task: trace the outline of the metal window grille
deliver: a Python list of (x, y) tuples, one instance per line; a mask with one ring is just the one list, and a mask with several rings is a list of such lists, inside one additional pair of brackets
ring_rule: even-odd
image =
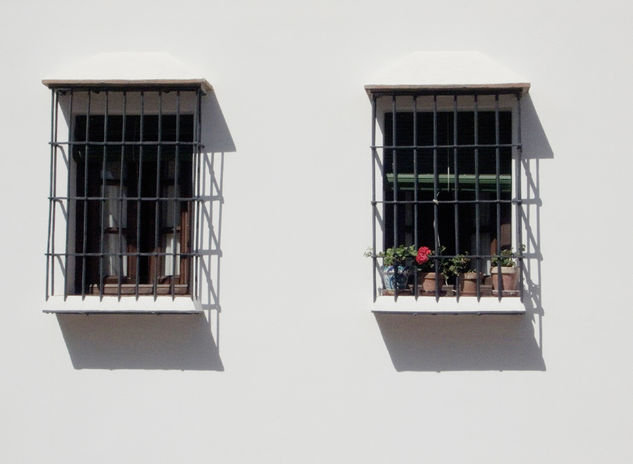
[[(440, 268), (451, 259), (462, 256), (468, 257), (477, 276), (474, 296), (478, 299), (488, 296), (499, 298), (513, 296), (523, 298), (523, 263), (521, 229), (521, 152), (520, 101), (523, 89), (511, 88), (449, 90), (428, 89), (402, 90), (367, 88), (372, 104), (371, 154), (372, 160), (372, 218), (373, 296), (375, 301), (379, 294), (397, 296), (405, 294), (438, 298), (448, 296), (462, 297), (460, 277), (451, 277), (454, 286), (441, 284)], [(379, 241), (383, 251), (400, 246), (428, 247), (434, 251), (429, 257), (435, 272), (435, 287), (433, 292), (422, 290), (416, 266), (392, 266), (392, 289), (387, 289), (386, 278), (378, 251)], [(503, 290), (501, 272), (495, 273), (497, 291), (492, 289), (491, 261), (502, 256), (502, 250), (514, 249), (519, 273), (518, 291)], [(378, 143), (378, 127), (382, 135), (382, 143)]]
[(49, 217), (46, 259), (46, 297), (60, 293), (56, 280), (61, 278), (64, 298), (70, 295), (112, 295), (121, 296), (160, 295), (198, 297), (201, 184), (200, 179), (202, 151), (201, 138), (201, 98), (204, 90), (198, 85), (159, 85), (124, 88), (104, 85), (75, 87), (52, 86), (51, 115)]

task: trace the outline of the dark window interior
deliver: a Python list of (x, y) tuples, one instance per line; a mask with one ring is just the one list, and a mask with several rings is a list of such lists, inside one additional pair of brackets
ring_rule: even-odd
[[(175, 115), (163, 115), (159, 132), (159, 116), (152, 115), (128, 115), (124, 118), (120, 115), (90, 115), (86, 135), (86, 115), (77, 115), (74, 122), (72, 159), (75, 167), (74, 193), (78, 199), (74, 202), (75, 230), (75, 264), (74, 293), (99, 293), (100, 285), (104, 293), (129, 293), (139, 284), (141, 293), (152, 293), (154, 285), (161, 286), (158, 293), (170, 293), (162, 287), (177, 286), (175, 294), (188, 294), (190, 267), (192, 201), (192, 189), (193, 115), (181, 115), (178, 122)], [(177, 132), (180, 144), (176, 144)]]
[[(446, 247), (445, 254), (450, 255), (467, 252), (472, 255), (476, 254), (476, 208), (474, 201), (479, 197), (480, 229), (480, 255), (496, 254), (497, 240), (497, 205), (486, 201), (499, 199), (510, 200), (512, 188), (511, 166), (512, 162), (512, 147), (499, 147), (499, 173), (500, 195), (497, 197), (496, 164), (496, 148), (480, 146), (496, 143), (495, 111), (479, 111), (477, 118), (477, 140), (475, 140), (475, 112), (458, 112), (456, 125), (453, 112), (437, 111), (437, 142), (436, 159), (437, 171), (434, 171), (434, 123), (433, 112), (418, 112), (416, 116), (417, 124), (417, 141), (414, 141), (413, 112), (396, 112), (395, 139), (393, 128), (393, 113), (386, 113), (384, 121), (384, 145), (398, 147), (415, 145), (429, 147), (417, 149), (418, 201), (430, 201), (417, 205), (405, 202), (414, 201), (414, 150), (410, 148), (397, 148), (394, 162), (393, 148), (383, 148), (384, 172), (383, 187), (384, 198), (387, 202), (397, 200), (398, 206), (388, 202), (384, 207), (384, 248), (400, 245), (410, 245), (435, 247), (434, 222), (434, 184), (437, 175), (437, 200), (439, 200), (437, 229), (440, 246)], [(511, 203), (501, 203), (499, 218), (501, 248), (511, 247)], [(512, 144), (511, 111), (499, 111), (499, 144)], [(475, 141), (478, 145), (479, 195), (475, 193), (475, 147)], [(415, 234), (415, 208), (417, 208), (417, 238)], [(457, 148), (440, 146), (454, 144), (456, 131)], [(394, 179), (397, 179), (397, 188), (394, 196)]]

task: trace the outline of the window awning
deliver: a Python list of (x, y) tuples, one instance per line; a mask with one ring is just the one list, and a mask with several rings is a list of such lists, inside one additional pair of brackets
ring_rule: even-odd
[(74, 88), (113, 90), (133, 89), (138, 90), (201, 90), (204, 94), (213, 91), (212, 87), (199, 70), (193, 69), (167, 53), (142, 53), (121, 52), (97, 54), (76, 62), (61, 65), (60, 69), (41, 82), (51, 89)]
[(484, 54), (472, 51), (435, 51), (431, 52), (417, 52), (406, 56), (386, 67), (377, 75), (369, 79), (371, 83), (364, 86), (368, 95), (393, 95), (404, 94), (408, 95), (477, 94), (510, 93), (521, 95), (528, 92), (530, 85), (527, 80)]

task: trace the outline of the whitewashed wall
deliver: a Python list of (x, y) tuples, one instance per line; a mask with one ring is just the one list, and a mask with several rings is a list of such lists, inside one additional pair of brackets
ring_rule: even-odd
[[(30, 2), (5, 1), (0, 22), (0, 55), (3, 63), (0, 173), (3, 198), (0, 338), (2, 358), (0, 454), (3, 462), (225, 462), (630, 462), (633, 408), (631, 272), (630, 131), (632, 94), (631, 9), (625, 2), (361, 2), (324, 1), (312, 4), (293, 2)], [(221, 315), (208, 311), (205, 316), (56, 316), (43, 314), (49, 154), (50, 94), (39, 82), (61, 68), (103, 51), (162, 51), (190, 64), (211, 82), (235, 147), (215, 160), (223, 165), (220, 292)], [(362, 86), (385, 65), (415, 50), (479, 50), (532, 81), (533, 125), (547, 136), (530, 148), (542, 203), (538, 208), (540, 303), (524, 316), (375, 316), (370, 312), (371, 264), (361, 255), (370, 242), (370, 104)]]

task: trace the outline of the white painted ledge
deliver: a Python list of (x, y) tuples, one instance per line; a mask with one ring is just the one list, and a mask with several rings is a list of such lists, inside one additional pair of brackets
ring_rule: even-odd
[(198, 302), (193, 300), (189, 297), (177, 296), (172, 300), (169, 296), (159, 296), (156, 300), (151, 296), (141, 296), (137, 299), (129, 296), (122, 297), (120, 301), (114, 296), (105, 296), (101, 299), (97, 296), (87, 296), (83, 299), (79, 296), (68, 296), (65, 301), (63, 296), (52, 296), (43, 304), (43, 313), (72, 313), (95, 314), (112, 314), (116, 313), (135, 314), (192, 314), (204, 312)]
[(371, 311), (375, 313), (431, 314), (525, 314), (525, 306), (518, 297), (505, 297), (501, 301), (495, 297), (483, 297), (479, 300), (475, 297), (462, 297), (458, 300), (454, 297), (441, 297), (437, 300), (433, 297), (418, 297), (417, 302), (413, 296), (399, 296), (396, 302), (393, 296), (379, 296), (376, 301), (371, 304)]

